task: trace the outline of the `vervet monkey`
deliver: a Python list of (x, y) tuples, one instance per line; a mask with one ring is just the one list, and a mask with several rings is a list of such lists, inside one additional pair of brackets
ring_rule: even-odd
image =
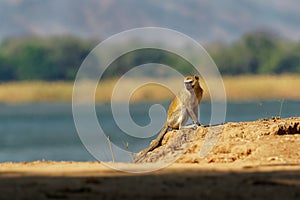
[[(198, 119), (198, 106), (202, 98), (203, 93), (203, 89), (201, 87), (199, 83), (199, 77), (196, 75), (192, 76), (186, 76), (184, 79), (184, 87), (173, 100), (170, 105), (168, 109), (166, 122), (159, 134), (157, 138), (151, 142), (149, 148), (145, 149), (140, 152), (135, 159), (135, 162), (137, 162), (149, 152), (156, 148), (161, 142), (166, 132), (170, 129), (177, 129), (192, 128), (196, 129), (200, 125)], [(184, 124), (188, 121), (189, 117), (192, 119), (194, 124), (187, 126)]]

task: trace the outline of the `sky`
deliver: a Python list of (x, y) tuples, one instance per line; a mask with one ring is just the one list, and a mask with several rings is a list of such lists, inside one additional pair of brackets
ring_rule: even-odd
[(86, 38), (91, 38), (104, 39), (112, 35), (129, 29), (149, 26), (153, 26), (174, 29), (190, 36), (199, 41), (208, 42), (219, 40), (226, 42), (234, 41), (247, 32), (264, 29), (270, 30), (279, 35), (285, 38), (296, 40), (300, 40), (300, 1), (296, 0), (225, 0), (142, 0), (34, 0), (0, 0), (0, 19), (1, 23), (0, 34), (0, 39), (13, 36), (34, 35), (43, 35), (41, 36), (68, 34)]

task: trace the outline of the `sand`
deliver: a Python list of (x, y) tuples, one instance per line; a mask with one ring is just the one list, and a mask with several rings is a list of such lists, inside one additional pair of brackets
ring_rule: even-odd
[[(175, 164), (161, 170), (144, 174), (131, 174), (113, 170), (100, 163), (92, 162), (42, 162), (38, 161), (29, 163), (7, 163), (1, 164), (0, 199), (274, 199), (299, 199), (300, 195), (300, 164), (265, 165), (263, 166), (235, 164), (207, 164), (203, 165), (195, 164)], [(135, 166), (144, 164), (134, 164)]]
[[(254, 122), (232, 123), (226, 124), (220, 137), (213, 149), (203, 159), (198, 156), (200, 147), (203, 143), (206, 133), (204, 128), (199, 128), (187, 150), (176, 163), (156, 171), (145, 173), (129, 173), (115, 170), (109, 167), (113, 163), (89, 162), (53, 162), (41, 161), (22, 163), (0, 163), (0, 199), (113, 199), (248, 199), (259, 199), (286, 200), (300, 199), (300, 137), (299, 124), (300, 118), (291, 118), (289, 119), (279, 119), (261, 120)], [(131, 163), (115, 163), (119, 169), (124, 169), (136, 171), (142, 171), (156, 164), (146, 162), (137, 164)], [(149, 158), (164, 150), (177, 132), (169, 132), (165, 137), (162, 145), (149, 154)]]

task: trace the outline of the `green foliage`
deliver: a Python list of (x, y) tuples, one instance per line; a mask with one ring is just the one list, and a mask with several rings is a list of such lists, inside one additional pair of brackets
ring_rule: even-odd
[[(149, 48), (148, 49), (136, 50), (125, 54), (120, 57), (113, 62), (108, 68), (105, 72), (103, 76), (106, 78), (117, 76), (121, 76), (122, 75), (134, 67), (148, 63), (156, 63), (165, 65), (170, 66), (182, 74), (190, 75), (195, 73), (195, 71), (191, 64), (183, 58), (172, 53), (167, 51)], [(156, 76), (156, 74), (161, 72), (154, 71), (153, 69), (149, 69), (149, 71), (145, 72), (149, 76)]]
[(295, 45), (291, 42), (281, 39), (269, 31), (257, 31), (246, 34), (238, 41), (232, 44), (228, 45), (219, 44), (214, 46), (214, 48), (208, 47), (212, 56), (222, 74), (270, 74), (291, 73), (300, 72), (299, 45), (295, 47)]
[[(91, 42), (84, 41), (76, 38), (64, 36), (66, 37), (40, 38), (13, 38), (5, 40), (0, 47), (0, 55), (6, 59), (5, 64), (0, 61), (0, 73), (3, 74), (0, 78), (0, 80), (14, 80), (12, 79), (21, 80), (69, 80), (74, 78), (79, 67), (83, 60), (87, 55), (92, 47)], [(12, 75), (2, 72), (7, 71), (8, 65), (10, 70), (12, 70)]]
[[(1, 42), (0, 47), (0, 81), (19, 80), (71, 80), (75, 78), (78, 69), (84, 59), (96, 44), (93, 40), (85, 40), (69, 36), (42, 38), (38, 37), (22, 38), (9, 38)], [(230, 44), (224, 44), (220, 42), (212, 43), (207, 46), (208, 51), (216, 63), (222, 74), (238, 75), (239, 74), (270, 74), (293, 73), (300, 73), (300, 43), (293, 41), (287, 41), (275, 35), (269, 31), (256, 31), (244, 35), (241, 39)], [(136, 66), (148, 63), (159, 63), (171, 66), (183, 74), (189, 74), (193, 73), (193, 69), (190, 63), (184, 59), (170, 52), (150, 48), (146, 49), (133, 51), (121, 56), (112, 63), (106, 71), (104, 75), (108, 78), (121, 75)], [(147, 75), (154, 76), (156, 72), (150, 69)]]
[(4, 57), (0, 55), (0, 80), (7, 81), (7, 80), (11, 80), (15, 79), (15, 74), (12, 64)]

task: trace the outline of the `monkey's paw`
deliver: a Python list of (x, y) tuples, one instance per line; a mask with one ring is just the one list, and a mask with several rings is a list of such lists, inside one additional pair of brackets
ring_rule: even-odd
[(201, 125), (199, 123), (195, 123), (194, 125), (193, 123), (192, 129), (195, 130)]

